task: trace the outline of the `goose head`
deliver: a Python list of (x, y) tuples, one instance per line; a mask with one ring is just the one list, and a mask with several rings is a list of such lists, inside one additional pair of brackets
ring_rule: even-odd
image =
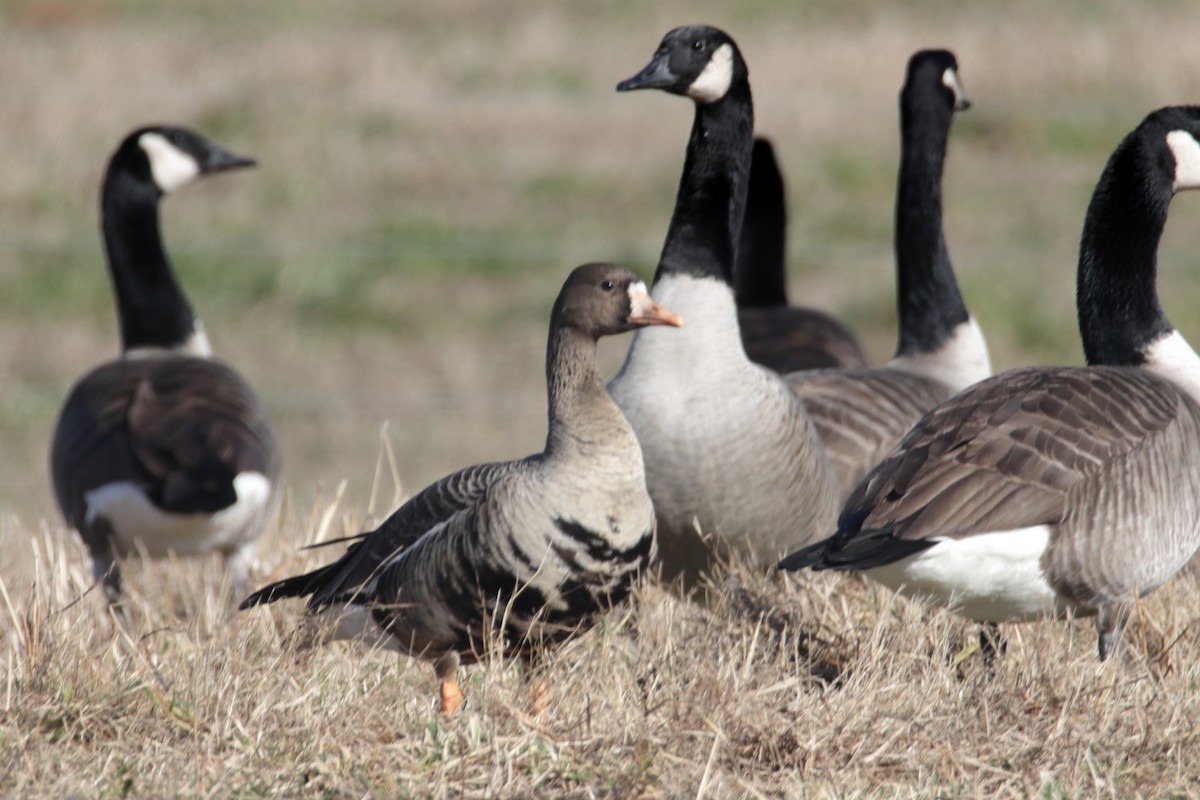
[(575, 328), (594, 338), (621, 333), (643, 327), (661, 325), (679, 327), (684, 321), (676, 314), (659, 306), (650, 298), (645, 282), (623, 266), (606, 263), (589, 263), (576, 268), (566, 280), (556, 302), (553, 316), (557, 326)]
[(918, 50), (908, 61), (908, 69), (905, 79), (905, 92), (919, 91), (926, 86), (937, 86), (940, 90), (940, 95), (952, 110), (963, 112), (971, 107), (971, 101), (962, 87), (959, 77), (959, 62), (949, 50)]
[(619, 83), (616, 90), (624, 92), (640, 89), (658, 89), (688, 97), (700, 104), (714, 103), (724, 98), (735, 84), (747, 82), (747, 67), (733, 39), (721, 30), (708, 26), (686, 26), (677, 28), (666, 34), (650, 63), (636, 75)]
[(135, 130), (125, 138), (114, 154), (109, 166), (109, 174), (122, 174), (151, 191), (157, 196), (168, 194), (203, 175), (230, 170), (255, 166), (255, 159), (235, 154), (218, 146), (194, 131), (181, 127), (154, 125)]

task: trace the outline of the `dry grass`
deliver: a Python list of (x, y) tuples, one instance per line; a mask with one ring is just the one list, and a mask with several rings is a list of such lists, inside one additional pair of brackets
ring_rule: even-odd
[[(465, 710), (449, 721), (437, 714), (430, 667), (347, 643), (298, 652), (290, 643), (300, 620), (298, 603), (231, 616), (217, 600), (216, 563), (156, 563), (129, 572), (134, 621), (124, 630), (105, 614), (96, 591), (75, 602), (87, 587), (84, 553), (60, 530), (29, 532), (6, 519), (3, 534), (24, 567), (3, 580), (2, 649), (0, 794), (8, 796), (421, 797), (485, 796), (644, 797), (1185, 797), (1200, 793), (1199, 590), (1190, 580), (1173, 583), (1147, 601), (1120, 657), (1102, 666), (1095, 660), (1095, 635), (1088, 621), (1010, 626), (1008, 653), (989, 669), (974, 647), (975, 627), (947, 614), (924, 610), (854, 578), (762, 576), (737, 565), (718, 571), (710, 607), (684, 602), (663, 589), (648, 585), (595, 629), (555, 652), (545, 666), (551, 706), (540, 718), (531, 715), (527, 676), (514, 664), (496, 658), (464, 671)], [(306, 518), (289, 515), (270, 543), (283, 555), (315, 537), (357, 529), (360, 521), (319, 503)], [(322, 550), (271, 560), (263, 572), (289, 572), (329, 558)]]
[[(86, 556), (54, 514), (43, 463), (54, 414), (71, 380), (115, 349), (112, 310), (96, 234), (95, 195), (104, 159), (124, 131), (151, 118), (186, 122), (262, 159), (259, 171), (199, 185), (165, 206), (168, 245), (217, 348), (257, 384), (280, 427), (292, 489), (288, 512), (263, 547), (262, 580), (332, 557), (327, 551), (295, 555), (303, 542), (351, 531), (394, 504), (386, 479), (370, 506), (380, 430), (387, 419), (399, 472), (412, 488), (462, 465), (535, 451), (545, 431), (542, 362), (547, 308), (568, 268), (587, 259), (622, 259), (648, 273), (663, 239), (690, 113), (684, 102), (656, 96), (616, 97), (612, 85), (641, 66), (667, 27), (703, 19), (733, 31), (750, 59), (760, 127), (773, 135), (791, 183), (793, 299), (837, 310), (863, 332), (873, 357), (887, 356), (893, 335), (890, 235), (896, 140), (895, 96), (906, 56), (923, 45), (956, 49), (974, 109), (956, 124), (946, 177), (947, 235), (968, 300), (988, 333), (997, 366), (1079, 362), (1071, 299), (1075, 251), (1086, 198), (1111, 147), (1153, 106), (1197, 100), (1199, 7), (1187, 0), (1041, 3), (695, 2), (580, 4), (553, 2), (194, 2), (164, 11), (140, 0), (18, 0), (0, 5), (0, 175), (0, 703), (0, 794), (8, 796), (794, 796), (1182, 797), (1200, 794), (1196, 584), (1177, 580), (1149, 599), (1123, 658), (1098, 666), (1088, 622), (1014, 627), (1007, 656), (990, 670), (971, 649), (974, 626), (897, 600), (859, 580), (766, 578), (735, 566), (717, 578), (713, 605), (699, 608), (650, 587), (550, 660), (551, 709), (540, 720), (529, 717), (525, 676), (503, 661), (469, 670), (465, 714), (449, 722), (436, 716), (428, 667), (340, 645), (300, 654), (285, 642), (300, 617), (295, 606), (232, 616), (223, 608), (214, 563), (156, 564), (128, 571), (136, 618), (128, 631), (116, 627), (89, 586)], [(1200, 340), (1195, 198), (1181, 197), (1162, 245), (1163, 304), (1187, 336)], [(340, 505), (327, 498), (347, 480)]]

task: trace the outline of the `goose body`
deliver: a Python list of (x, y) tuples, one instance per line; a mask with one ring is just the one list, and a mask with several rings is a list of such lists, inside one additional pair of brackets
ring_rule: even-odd
[(771, 143), (762, 137), (754, 140), (744, 219), (740, 233), (734, 277), (740, 333), (749, 360), (782, 374), (805, 370), (865, 366), (867, 362), (858, 341), (846, 326), (832, 316), (816, 309), (788, 305), (785, 268), (787, 212), (784, 182)]
[(461, 698), (453, 679), (459, 662), (476, 660), (497, 634), (506, 652), (527, 652), (532, 645), (557, 642), (624, 597), (655, 552), (655, 521), (639, 446), (632, 429), (606, 391), (594, 359), (597, 338), (646, 325), (680, 325), (680, 318), (652, 303), (642, 282), (625, 269), (607, 263), (577, 267), (565, 283), (552, 316), (547, 359), (549, 430), (544, 451), (518, 461), (484, 464), (453, 473), (416, 494), (375, 530), (354, 544), (340, 560), (320, 569), (267, 586), (244, 601), (243, 608), (288, 597), (307, 597), (309, 612), (335, 618), (334, 636), (368, 635), (404, 653), (435, 661), (442, 684), (443, 711), (452, 712)]
[(234, 585), (243, 582), (254, 543), (275, 507), (281, 457), (265, 411), (249, 385), (235, 370), (212, 358), (206, 335), (178, 285), (160, 240), (157, 205), (163, 195), (205, 174), (254, 165), (252, 160), (231, 154), (187, 129), (158, 126), (140, 129), (127, 136), (108, 165), (101, 196), (104, 238), (121, 322), (122, 356), (93, 369), (74, 385), (61, 410), (50, 449), (51, 475), (56, 497), (67, 522), (79, 532), (92, 555), (94, 572), (114, 602), (122, 592), (116, 558), (141, 551), (153, 556), (223, 553)]
[(764, 566), (796, 541), (814, 541), (831, 527), (836, 513), (833, 478), (815, 431), (803, 407), (777, 374), (749, 361), (741, 343), (734, 292), (730, 282), (735, 253), (735, 232), (740, 230), (754, 116), (746, 68), (734, 41), (717, 29), (699, 26), (668, 32), (651, 63), (640, 73), (617, 89), (659, 88), (694, 100), (695, 116), (677, 200), (653, 285), (654, 297), (690, 320), (682, 332), (644, 330), (636, 333), (624, 364), (608, 388), (637, 433), (645, 458), (647, 485), (656, 509), (663, 576), (693, 582), (714, 556), (714, 543), (704, 537), (712, 534)]
[(1062, 614), (1096, 615), (1100, 658), (1107, 657), (1135, 599), (1155, 589), (1184, 566), (1200, 544), (1200, 359), (1162, 313), (1155, 286), (1156, 251), (1173, 193), (1200, 187), (1200, 107), (1171, 107), (1150, 114), (1115, 150), (1095, 190), (1084, 225), (1078, 273), (1078, 312), (1088, 366), (1014, 370), (986, 380), (930, 411), (862, 482), (846, 504), (834, 537), (785, 558), (781, 566), (866, 570), (869, 575), (908, 594), (928, 598), (984, 622), (1018, 621)]
[(986, 343), (959, 292), (942, 230), (941, 177), (953, 112), (970, 107), (957, 75), (957, 62), (952, 53), (942, 50), (917, 51), (909, 61), (900, 98), (902, 143), (896, 205), (895, 243), (898, 285), (899, 339), (896, 355), (884, 366), (794, 373), (786, 377), (790, 386), (803, 401), (816, 426), (836, 474), (841, 498), (845, 498), (869, 469), (876, 465), (927, 410), (992, 373)]

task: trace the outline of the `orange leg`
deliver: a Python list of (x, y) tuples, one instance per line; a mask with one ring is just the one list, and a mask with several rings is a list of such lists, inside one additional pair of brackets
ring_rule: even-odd
[(458, 653), (450, 652), (440, 657), (435, 663), (435, 672), (440, 683), (439, 692), (441, 712), (448, 717), (454, 715), (464, 702), (464, 696), (456, 681), (456, 676), (459, 663)]
[(458, 685), (454, 679), (444, 680), (440, 683), (440, 709), (443, 714), (449, 717), (454, 715), (463, 703), (464, 697)]
[(548, 709), (549, 701), (548, 687), (545, 680), (541, 680), (529, 690), (529, 696), (531, 708), (535, 716), (539, 717)]

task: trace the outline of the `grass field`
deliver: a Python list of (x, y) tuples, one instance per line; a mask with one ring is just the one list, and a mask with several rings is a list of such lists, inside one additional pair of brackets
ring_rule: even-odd
[[(298, 543), (362, 528), (407, 492), (461, 465), (534, 452), (544, 437), (543, 347), (550, 304), (569, 268), (586, 260), (620, 260), (650, 276), (670, 212), (692, 110), (685, 101), (651, 93), (617, 96), (614, 83), (641, 68), (667, 28), (699, 20), (723, 26), (737, 38), (750, 64), (759, 130), (773, 137), (790, 185), (792, 300), (835, 310), (862, 334), (874, 359), (886, 358), (894, 341), (891, 221), (897, 150), (896, 96), (908, 54), (927, 45), (955, 49), (973, 109), (955, 121), (945, 182), (947, 238), (967, 301), (988, 334), (996, 367), (1081, 361), (1072, 305), (1075, 256), (1086, 200), (1112, 147), (1156, 106), (1200, 101), (1199, 8), (1186, 0), (984, 4), (919, 1), (568, 4), (548, 2), (200, 2), (162, 7), (142, 0), (16, 0), (0, 3), (0, 561), (2, 696), (0, 794), (15, 796), (421, 796), (554, 794), (572, 796), (1184, 796), (1198, 793), (1197, 587), (1179, 580), (1149, 600), (1127, 657), (1099, 667), (1088, 623), (1019, 627), (1007, 656), (991, 672), (964, 649), (973, 627), (897, 600), (856, 580), (783, 581), (732, 568), (712, 609), (696, 608), (652, 587), (551, 661), (552, 708), (540, 720), (529, 717), (521, 672), (501, 662), (469, 673), (467, 713), (450, 723), (436, 717), (428, 668), (340, 647), (300, 654), (282, 645), (297, 609), (230, 618), (208, 595), (213, 563), (156, 564), (129, 576), (140, 610), (132, 633), (115, 629), (94, 593), (64, 610), (86, 587), (87, 561), (52, 507), (45, 454), (57, 407), (75, 378), (116, 351), (115, 319), (97, 231), (96, 198), (103, 165), (124, 132), (147, 121), (184, 122), (261, 161), (259, 169), (191, 186), (164, 204), (164, 232), (173, 260), (218, 352), (245, 372), (262, 393), (283, 439), (290, 491), (283, 516), (265, 548), (262, 579), (299, 568)], [(1199, 200), (1180, 196), (1159, 253), (1164, 306), (1183, 334), (1200, 341)], [(384, 440), (393, 450), (402, 486), (378, 466)], [(822, 640), (799, 659), (793, 645), (801, 629)], [(627, 339), (606, 346), (606, 364), (618, 364)]]

